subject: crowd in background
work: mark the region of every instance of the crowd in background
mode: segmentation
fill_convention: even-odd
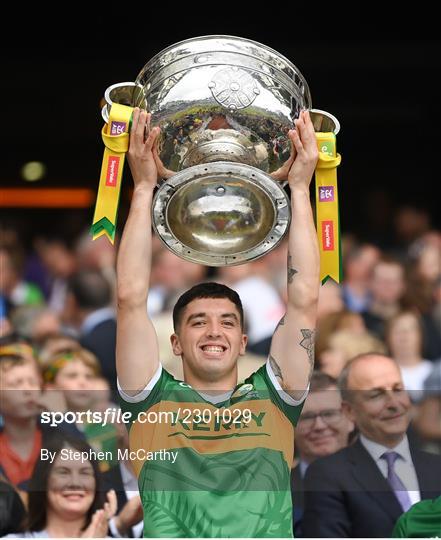
[[[115,361],[116,320],[115,315],[115,267],[118,239],[115,248],[103,237],[93,242],[87,232],[68,244],[61,233],[35,237],[29,250],[13,228],[3,227],[0,232],[0,430],[1,534],[46,530],[51,536],[141,536],[142,513],[135,475],[130,462],[99,462],[52,464],[40,461],[40,448],[90,448],[102,450],[128,447],[128,436],[120,425],[73,424],[52,428],[39,423],[41,410],[101,411],[117,405]],[[299,523],[304,513],[303,496],[299,491],[306,468],[313,461],[332,454],[356,441],[358,425],[341,415],[341,401],[336,382],[349,360],[363,353],[380,353],[395,359],[411,402],[409,438],[422,449],[441,455],[441,234],[409,208],[403,208],[394,222],[401,241],[389,247],[365,242],[348,233],[342,237],[344,281],[339,285],[329,280],[321,287],[318,312],[315,375],[296,433],[296,480],[293,474],[294,520]],[[287,246],[285,241],[260,259],[243,265],[214,269],[191,263],[175,256],[155,236],[154,241],[148,311],[158,334],[161,362],[177,378],[182,379],[182,361],[172,354],[169,337],[173,332],[171,310],[179,295],[196,283],[206,280],[222,282],[238,292],[244,307],[246,331],[249,337],[248,354],[238,361],[240,381],[266,362],[273,332],[284,313],[286,298]],[[314,445],[314,430],[321,430],[319,393],[327,391],[322,419],[331,430],[330,443],[319,450]],[[56,487],[65,474],[75,485],[75,478],[86,478],[90,489],[62,497]],[[307,533],[298,525],[296,535]]]

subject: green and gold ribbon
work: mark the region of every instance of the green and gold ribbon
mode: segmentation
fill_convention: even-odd
[[[6,345],[0,346],[0,357],[17,356],[27,358],[36,358],[35,352],[32,346],[24,342],[17,342],[11,343]]]
[[[52,382],[55,380],[57,373],[69,363],[76,359],[72,352],[69,352],[56,356],[48,361],[47,365],[44,366],[43,371],[43,378],[45,382]]]
[[[320,279],[323,285],[330,277],[339,284],[342,278],[341,247],[337,178],[337,168],[341,161],[341,157],[336,151],[336,136],[333,132],[322,133],[318,132],[316,135],[319,152],[319,160],[317,164],[315,173],[316,185],[316,218],[320,255]]]
[[[91,233],[94,240],[105,234],[113,244],[115,235],[117,215],[125,155],[129,146],[129,128],[133,107],[113,103],[110,111],[108,124],[105,124],[102,130],[102,137],[105,147],[98,191]]]

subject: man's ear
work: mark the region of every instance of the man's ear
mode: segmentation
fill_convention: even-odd
[[[240,356],[244,356],[246,352],[246,347],[248,340],[248,336],[245,334],[243,334],[241,340],[241,344],[240,348],[239,353]]]
[[[170,340],[173,352],[175,356],[181,356],[182,354],[182,348],[180,343],[179,336],[175,333],[174,333],[170,336]]]
[[[349,401],[343,401],[342,404],[342,410],[345,415],[348,419],[350,421],[355,425],[355,417],[352,405]]]

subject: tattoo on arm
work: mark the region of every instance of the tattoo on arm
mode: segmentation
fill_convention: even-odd
[[[298,273],[298,271],[292,267],[292,257],[289,252],[288,255],[288,279],[288,285],[292,283],[293,282],[293,278],[296,273]]]
[[[269,355],[269,359],[270,365],[274,374],[274,375],[279,381],[281,384],[283,381],[283,376],[280,367],[277,362],[274,358],[273,356]]]
[[[287,315],[284,315],[279,322],[276,327],[274,331],[275,333],[279,327],[284,325],[285,323],[285,316]]]
[[[310,366],[309,378],[311,376],[314,366],[314,355],[315,337],[316,331],[308,329],[301,329],[302,337],[301,341],[299,342],[300,346],[306,350]],[[274,375],[279,382],[283,389],[285,384],[281,368],[273,356],[269,354],[269,363]],[[285,391],[295,399],[300,399],[304,392],[302,389],[300,396],[298,391],[289,391],[285,389]],[[285,323],[285,317],[283,317],[279,323],[279,326]]]
[[[302,339],[299,344],[307,351],[309,363],[310,363],[310,373],[312,373],[314,366],[314,359],[315,337],[316,331],[308,329],[301,329]]]

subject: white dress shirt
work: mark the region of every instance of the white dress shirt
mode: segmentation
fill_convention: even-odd
[[[389,448],[381,445],[367,438],[363,435],[360,435],[360,441],[371,456],[380,470],[383,476],[387,479],[388,467],[386,460],[380,457],[386,452],[391,451],[398,453],[400,457],[396,460],[394,469],[397,475],[407,489],[412,505],[421,500],[421,496],[418,481],[409,448],[407,436],[394,448]]]
[[[300,458],[299,465],[299,469],[301,478],[304,479],[306,472],[310,464]]]

